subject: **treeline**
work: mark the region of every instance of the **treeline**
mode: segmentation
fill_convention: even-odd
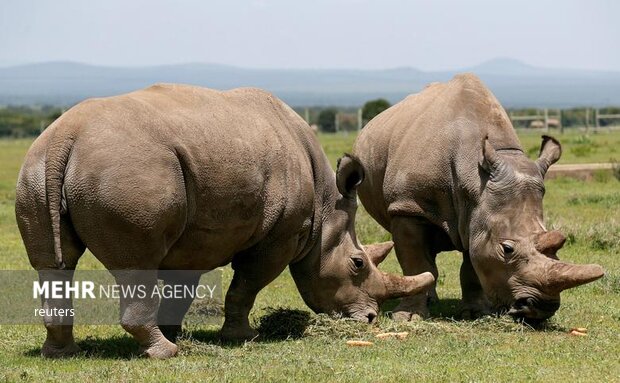
[[[361,108],[342,108],[334,107],[322,108],[318,107],[310,108],[294,108],[311,125],[315,125],[320,132],[352,131],[357,130],[359,125],[363,126],[375,116],[391,106],[386,100],[379,99],[370,101]],[[587,108],[556,109],[547,109],[547,121],[550,127],[555,128],[561,126],[569,129],[573,128],[596,127],[596,116],[613,115],[620,115],[620,107],[592,108]],[[515,128],[541,128],[544,124],[544,109],[530,108],[522,109],[507,109],[508,114],[515,117],[513,124]],[[620,118],[599,118],[598,127],[620,126]],[[536,116],[535,118],[521,120],[517,117]]]
[[[322,132],[353,131],[364,125],[382,111],[390,107],[390,103],[383,99],[378,99],[367,102],[362,108],[320,107],[294,108],[299,115]],[[0,138],[15,138],[36,136],[62,114],[63,109],[55,106],[43,105],[45,106],[10,106],[0,107]],[[548,120],[552,126],[558,122],[565,128],[581,128],[587,126],[592,127],[596,126],[595,118],[596,114],[594,108],[573,108],[560,110],[548,109]],[[511,109],[507,112],[514,116],[541,116],[544,112],[540,109],[530,108],[528,109]],[[598,108],[598,115],[620,114],[620,107]],[[515,127],[524,128],[536,126],[537,120],[513,121]],[[620,125],[620,119],[604,119],[599,119],[599,126],[604,127],[615,125]]]
[[[37,136],[50,124],[62,114],[62,109],[57,107],[49,106],[35,106],[31,107],[25,106],[9,106],[0,108],[0,138],[4,138],[8,137],[15,138]]]
[[[357,130],[377,115],[392,106],[387,100],[380,98],[368,101],[360,108],[349,107],[349,108],[330,107],[324,108],[317,107],[305,108],[294,108],[298,114],[304,118],[311,126],[315,126],[319,131],[330,133],[341,131],[353,131]]]

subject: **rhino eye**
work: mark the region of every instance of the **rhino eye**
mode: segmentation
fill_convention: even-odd
[[[362,258],[354,257],[352,259],[354,264],[357,269],[360,269],[364,267],[364,262]]]
[[[510,255],[514,252],[514,248],[511,244],[507,243],[502,243],[502,247],[505,255]]]

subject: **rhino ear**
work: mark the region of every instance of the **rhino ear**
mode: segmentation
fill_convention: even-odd
[[[346,154],[337,161],[336,182],[340,194],[347,198],[352,199],[356,198],[356,189],[363,182],[365,174],[364,170],[359,160],[350,154]]]
[[[503,161],[488,140],[488,137],[485,137],[482,141],[482,151],[483,157],[480,166],[489,174],[492,181],[498,181],[505,178],[509,177],[513,172],[511,167]]]
[[[496,152],[489,142],[486,136],[482,142],[482,148],[483,158],[481,164],[482,167],[487,173],[492,174],[496,169],[500,161]]]
[[[544,177],[549,167],[553,164],[558,161],[562,153],[562,149],[560,143],[554,138],[550,136],[544,135],[542,137],[542,142],[539,157],[536,161],[536,164]]]

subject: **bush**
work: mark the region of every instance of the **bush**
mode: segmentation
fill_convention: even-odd
[[[335,121],[337,110],[333,108],[328,108],[330,109],[325,109],[320,112],[318,119],[318,124],[320,127],[321,131],[326,132],[335,132],[336,130]]]
[[[382,112],[390,107],[391,105],[387,100],[380,98],[378,99],[372,100],[365,103],[362,109],[362,118],[365,122],[369,121]]]

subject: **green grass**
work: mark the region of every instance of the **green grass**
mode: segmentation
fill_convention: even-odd
[[[586,134],[584,132],[570,131],[561,135],[556,131],[551,130],[548,134],[560,140],[563,150],[562,156],[559,163],[568,164],[590,163],[609,162],[620,157],[620,132],[602,130],[598,132]],[[531,158],[536,158],[539,152],[542,132],[520,132],[519,135],[524,149]]]
[[[545,213],[548,227],[562,229],[569,239],[559,256],[568,261],[600,263],[608,273],[602,280],[562,293],[562,308],[542,330],[533,330],[503,317],[464,321],[458,320],[460,292],[458,279],[460,256],[455,253],[441,253],[438,258],[440,273],[438,288],[441,301],[431,308],[433,319],[424,322],[396,323],[382,315],[374,326],[310,313],[303,303],[287,271],[259,294],[251,319],[264,335],[264,340],[237,345],[223,344],[218,341],[216,326],[190,327],[180,342],[181,355],[170,360],[156,361],[139,358],[137,344],[118,326],[78,326],[74,333],[85,354],[69,360],[44,360],[37,355],[46,334],[43,326],[0,326],[0,381],[100,381],[185,381],[207,380],[258,381],[271,380],[294,381],[549,381],[615,381],[620,374],[620,183],[613,176],[589,182],[561,178],[547,182]],[[25,269],[29,266],[14,219],[14,187],[21,160],[31,141],[0,141],[0,269]],[[620,157],[615,151],[620,145],[619,132],[589,136],[586,144],[579,134],[567,134],[560,138],[564,145],[563,162],[599,162]],[[390,239],[388,235],[360,208],[356,228],[363,243]],[[320,139],[333,165],[342,152],[349,151],[356,136],[321,135]],[[375,340],[374,334],[386,331],[409,331],[406,340]],[[537,153],[540,137],[525,134],[522,138],[525,150]],[[344,343],[350,339],[376,341],[372,347],[352,349]],[[81,260],[80,268],[102,268],[88,252]],[[572,327],[588,327],[588,337],[571,337],[566,332]],[[392,253],[381,267],[387,271],[401,271]],[[582,158],[570,150],[581,145],[594,147]],[[224,276],[226,286],[232,275],[227,267]]]

